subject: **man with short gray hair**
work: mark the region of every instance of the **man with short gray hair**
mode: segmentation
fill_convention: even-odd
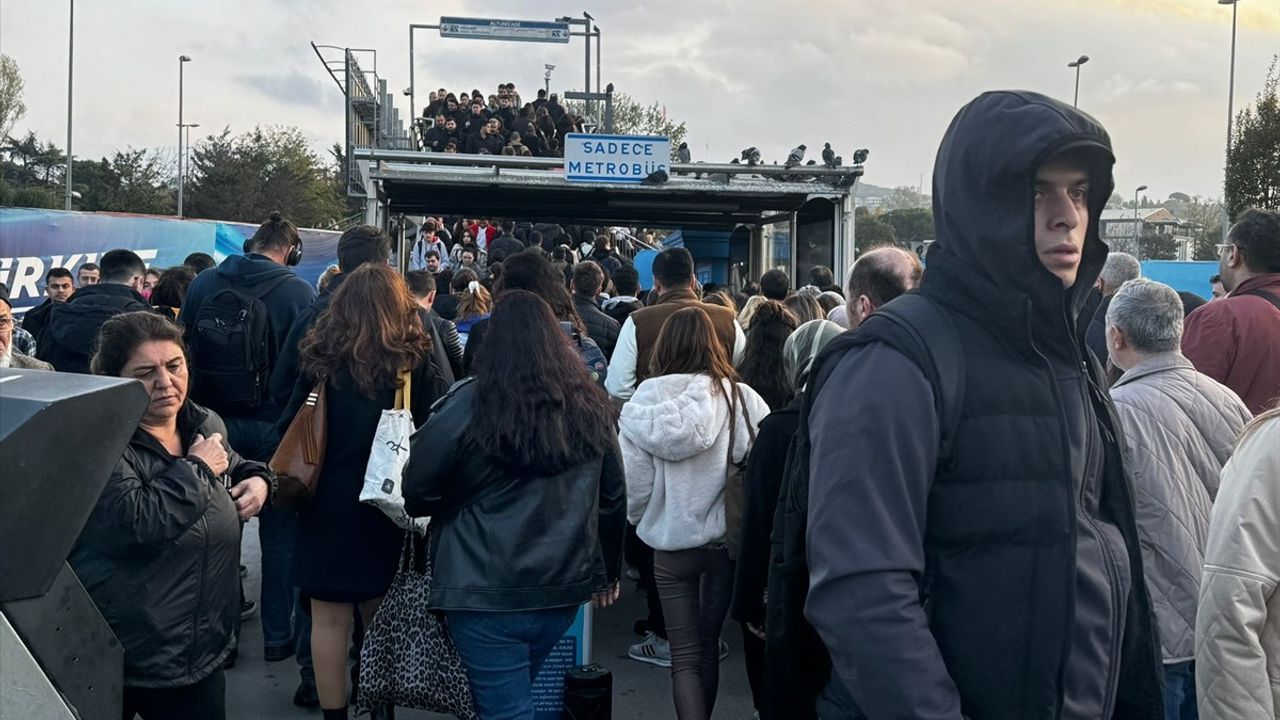
[[[1135,256],[1122,252],[1111,252],[1107,257],[1095,286],[1101,292],[1102,300],[1086,332],[1086,343],[1101,363],[1106,363],[1108,356],[1105,329],[1105,320],[1111,298],[1124,283],[1141,276],[1141,267]]]
[[[1144,561],[1144,572],[1158,624],[1164,666],[1166,718],[1193,717],[1196,703],[1194,672],[1194,627],[1212,502],[1217,493],[1220,471],[1229,458],[1236,437],[1252,415],[1236,393],[1196,370],[1180,351],[1184,311],[1179,294],[1167,285],[1141,278],[1125,283],[1112,295],[1106,315],[1106,337],[1112,363],[1125,372],[1110,390],[1124,433],[1123,451],[1136,488],[1134,501]]]

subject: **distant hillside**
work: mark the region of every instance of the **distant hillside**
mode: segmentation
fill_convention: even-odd
[[[893,192],[893,188],[884,187],[866,183],[860,182],[856,185],[855,199],[864,199],[872,197],[889,197]]]

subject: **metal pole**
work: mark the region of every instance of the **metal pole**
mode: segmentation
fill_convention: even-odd
[[[176,213],[178,218],[183,218],[183,194],[184,190],[183,157],[184,152],[183,141],[183,84],[185,56],[179,56],[179,98],[178,131],[178,179]]]
[[[601,92],[601,38],[600,29],[597,24],[595,33],[596,39],[596,91],[597,93]]]
[[[1136,253],[1139,263],[1142,259],[1141,248],[1141,232],[1138,208],[1139,204],[1138,196],[1139,190],[1135,190],[1134,216],[1135,220],[1135,235]]]
[[[1226,171],[1229,166],[1232,138],[1234,79],[1234,73],[1238,3],[1238,1],[1233,3],[1232,34],[1230,65],[1226,158],[1228,163],[1224,167],[1224,192],[1222,208],[1222,245],[1227,243],[1229,216],[1227,207],[1226,186]]]
[[[416,98],[415,75],[414,48],[414,27],[411,23],[409,30],[410,78],[410,110],[409,114],[410,120],[411,129],[416,118],[415,102]]]
[[[1078,63],[1076,66],[1076,70],[1075,91],[1073,101],[1073,107],[1078,107],[1078,99],[1081,67]]]
[[[584,67],[585,75],[584,92],[591,92],[591,38],[592,26],[590,18],[587,18],[585,22],[584,43],[585,54]],[[588,114],[594,114],[594,105],[589,99],[586,103]]]
[[[74,39],[74,0],[70,0],[68,63],[68,90],[67,113],[67,135],[65,185],[65,210],[72,210],[73,153],[72,148],[72,118],[73,96],[73,61]]]

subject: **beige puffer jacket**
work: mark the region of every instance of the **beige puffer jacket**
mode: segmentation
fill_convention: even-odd
[[[1197,622],[1196,678],[1201,720],[1275,720],[1280,717],[1280,566],[1280,414],[1272,414],[1250,428],[1223,472],[1219,494],[1213,510]]]
[[[1251,413],[1234,392],[1200,372],[1178,352],[1151,355],[1127,370],[1110,390],[1123,430],[1123,448],[1135,489],[1135,504],[1143,556],[1144,574],[1158,625],[1163,659],[1166,665],[1194,659],[1194,628],[1213,499],[1218,493],[1219,475]]]

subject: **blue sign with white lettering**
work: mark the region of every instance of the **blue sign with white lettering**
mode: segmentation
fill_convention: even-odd
[[[584,134],[571,134],[565,136],[564,155],[564,171],[566,180],[574,182],[625,183],[640,183],[648,176],[660,169],[669,172],[671,147],[669,137]]]

